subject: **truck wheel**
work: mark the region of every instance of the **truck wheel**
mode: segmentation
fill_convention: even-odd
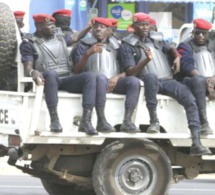
[[[16,36],[15,19],[13,13],[10,9],[9,6],[4,3],[1,2],[0,5],[0,76],[1,76],[10,71],[12,65],[14,65],[16,53],[17,43]]]
[[[76,189],[76,186],[74,185],[69,186],[67,185],[59,184],[42,179],[41,180],[42,184],[45,189],[49,194],[50,195],[96,195],[94,191],[92,190],[80,190]]]
[[[153,195],[157,195],[166,194],[172,177],[172,171],[170,162],[167,156],[164,152],[159,146],[154,143],[147,140],[121,140],[113,143],[107,146],[98,156],[94,165],[93,174],[93,183],[94,189],[97,195]]]

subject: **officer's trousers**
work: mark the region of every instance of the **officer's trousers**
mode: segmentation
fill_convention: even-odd
[[[198,110],[196,103],[196,99],[194,97],[192,93],[187,86],[173,79],[165,80],[160,80],[156,75],[149,73],[151,74],[144,75],[143,79],[145,88],[145,94],[146,104],[148,109],[156,109],[158,101],[157,100],[156,95],[159,94],[166,95],[171,97],[177,100],[179,104],[181,104],[184,108],[185,109],[189,127],[191,130],[195,130],[200,129],[200,124]]]
[[[78,74],[63,78],[59,78],[57,73],[53,70],[50,70],[43,73],[43,76],[45,80],[45,88],[44,86],[45,99],[48,107],[52,106],[56,107],[58,103],[58,90],[62,90],[71,93],[83,94],[83,97],[82,106],[91,108],[95,106],[97,101],[101,104],[105,104],[106,98],[106,88],[107,84],[106,82],[107,78],[103,75],[95,75],[94,73],[86,72],[79,74]],[[98,85],[97,87],[97,83],[99,83]],[[101,96],[97,95],[100,94]]]
[[[139,79],[133,76],[127,76],[129,77],[122,78],[118,81],[113,91],[113,93],[126,95],[125,104],[125,108],[135,108],[137,104],[139,98],[140,88],[140,83]]]
[[[201,75],[196,75],[198,76],[189,77],[185,77],[183,81],[184,84],[187,85],[192,92],[195,98],[196,98],[196,102],[199,110],[207,109],[206,108],[206,104],[207,86],[207,78]]]

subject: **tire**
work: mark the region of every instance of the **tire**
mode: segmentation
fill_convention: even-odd
[[[15,22],[16,22],[12,11],[10,10],[9,6],[4,3],[1,2],[0,5],[0,76],[6,72],[9,72],[11,68],[15,61],[16,51],[17,46],[16,33]]]
[[[162,195],[166,194],[172,177],[172,171],[170,162],[167,156],[161,148],[154,143],[146,140],[121,140],[113,143],[107,146],[98,156],[94,165],[93,174],[93,183],[94,189],[97,195]]]
[[[15,26],[16,22],[13,13],[10,9],[9,6],[4,3],[0,2],[0,90],[11,90],[16,91],[17,87],[17,73],[16,68],[12,70],[12,65],[15,65],[15,61],[17,45],[16,32],[16,28]],[[15,76],[13,73],[15,70]]]
[[[71,184],[70,186],[61,184],[59,184],[42,179],[41,180],[42,184],[45,189],[48,193],[50,195],[96,195],[94,191],[92,190],[84,190],[84,189],[82,190],[76,189],[76,186]]]

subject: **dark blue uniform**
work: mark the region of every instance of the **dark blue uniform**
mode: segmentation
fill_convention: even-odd
[[[127,108],[135,108],[139,97],[140,86],[140,82],[139,81],[136,77],[131,76],[129,77],[121,78],[117,83],[114,89],[113,88],[113,93],[126,95],[125,106]],[[77,63],[81,60],[91,46],[83,43],[81,42],[79,42],[79,43],[76,50],[75,61]],[[108,81],[109,81],[106,77],[106,86],[108,85]],[[100,97],[102,95],[101,93]],[[98,86],[98,83],[97,84]]]
[[[74,75],[67,77],[63,78],[59,78],[57,74],[54,70],[48,70],[42,73],[45,80],[45,85],[44,90],[46,102],[48,107],[52,106],[56,107],[58,102],[58,90],[62,90],[67,91],[71,93],[82,93],[83,95],[83,101],[82,103],[83,107],[87,107],[92,108],[94,107],[96,103],[95,101],[100,98],[98,94],[106,94],[106,86],[103,86],[99,88],[97,87],[96,83],[100,83],[100,85],[105,82],[103,77],[96,77],[95,74],[87,72],[85,73]],[[32,41],[28,40],[29,41],[23,41],[21,45],[20,44],[20,49],[22,56],[22,62],[35,62],[38,56],[38,55]],[[67,36],[65,36],[65,40],[68,46],[71,44],[71,39]],[[96,97],[97,94],[97,99]]]
[[[191,130],[192,134],[195,133],[197,137],[198,131],[193,130],[200,129],[200,125],[198,112],[197,110],[196,101],[188,87],[173,79],[158,79],[159,72],[156,74],[149,73],[143,77],[139,76],[140,79],[144,81],[145,91],[146,104],[148,109],[156,109],[157,105],[157,101],[156,94],[161,94],[169,96],[175,99],[182,105],[183,105],[186,111],[189,127]],[[130,67],[138,64],[139,59],[137,49],[133,46],[129,45],[128,43],[122,42],[120,49],[121,66],[125,70]],[[167,43],[163,41],[164,42],[160,42],[160,49],[163,51],[164,55],[167,53],[170,47]],[[154,42],[150,38],[146,38],[144,43],[150,42]]]
[[[178,44],[178,51],[181,55],[181,71],[179,74],[179,79],[185,84],[189,87],[196,99],[196,102],[199,110],[207,108],[206,107],[206,101],[207,81],[206,77],[205,77],[201,75],[192,76],[191,73],[192,71],[196,69],[194,63],[195,65],[195,62],[193,56],[193,50],[189,43],[185,42]]]

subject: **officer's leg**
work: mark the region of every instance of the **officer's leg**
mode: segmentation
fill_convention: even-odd
[[[149,73],[143,77],[144,85],[144,93],[146,101],[146,105],[150,116],[150,125],[148,129],[147,128],[147,133],[156,133],[160,132],[160,127],[156,109],[157,107],[157,98],[156,96],[159,91],[160,85],[160,83],[156,75]]]
[[[96,86],[97,84],[96,89],[96,105],[97,121],[97,125],[96,129],[100,132],[114,132],[116,131],[115,128],[110,125],[107,121],[105,115],[105,110],[106,96],[107,90],[108,80],[106,76],[102,74],[97,74],[96,77]]]
[[[44,90],[46,103],[49,111],[51,122],[50,128],[52,132],[62,132],[62,127],[59,121],[57,110],[58,98],[58,89],[59,81],[58,74],[54,71],[47,71],[43,73],[43,76],[45,80]]]
[[[126,77],[119,80],[113,91],[113,93],[120,94],[124,94],[126,95],[125,106],[125,110],[123,122],[121,126],[121,131],[132,133],[140,132],[140,131],[131,121],[132,116],[138,101],[140,90],[140,82],[138,78],[131,76],[127,77]]]
[[[75,75],[62,79],[60,84],[59,89],[67,91],[71,93],[82,93],[83,95],[83,100],[82,104],[83,110],[83,114],[81,122],[79,127],[79,131],[83,131],[90,135],[94,135],[98,134],[98,133],[92,125],[91,122],[92,111],[95,105],[96,95],[96,75],[92,73],[88,72],[87,72]]]
[[[188,87],[180,83],[175,80],[169,80],[163,82],[162,94],[172,97],[177,100],[180,104],[184,106],[186,113],[187,118],[192,137],[192,141],[193,143],[190,149],[190,155],[194,156],[198,156],[208,154],[212,153],[211,152],[208,148],[203,147],[200,141],[200,124],[198,110],[195,99]]]
[[[201,125],[201,134],[207,135],[212,134],[213,134],[213,130],[210,128],[207,117],[206,106],[206,96],[207,86],[207,82],[205,77],[200,75],[198,75],[191,78],[186,77],[183,82],[186,86],[187,85],[192,92],[194,96],[196,99],[196,103],[198,107],[199,114]]]

